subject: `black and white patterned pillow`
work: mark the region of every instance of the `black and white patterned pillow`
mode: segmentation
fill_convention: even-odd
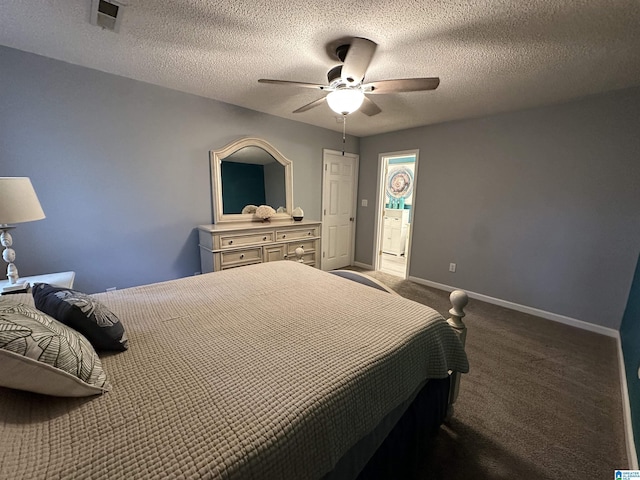
[[[98,355],[86,338],[77,332],[34,308],[20,303],[13,304],[3,299],[0,304],[0,386],[50,395],[59,396],[81,397],[104,393],[112,388],[108,383]]]
[[[31,288],[36,308],[55,318],[59,321],[83,334],[97,350],[112,350],[123,351],[128,348],[128,342],[125,330],[118,317],[103,304],[90,295],[66,288],[57,287],[44,283],[37,283]]]

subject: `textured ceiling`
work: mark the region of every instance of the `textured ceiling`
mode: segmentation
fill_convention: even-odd
[[[347,132],[359,137],[430,124],[549,104],[604,91],[640,85],[640,0],[481,0],[463,1],[377,0],[338,2],[303,0],[257,0],[244,2],[229,0],[127,0],[119,34],[89,24],[90,0],[0,0],[0,44],[115,74],[211,98],[263,112],[339,131],[343,128],[326,104],[295,116],[291,111],[324,95],[318,91],[256,83],[260,77],[325,84],[327,71],[338,62],[328,54],[328,46],[341,38],[359,36],[374,40],[379,46],[365,79],[369,81],[410,77],[440,76],[441,84],[436,91],[378,95],[373,98],[384,112],[371,118],[357,111],[347,118]]]

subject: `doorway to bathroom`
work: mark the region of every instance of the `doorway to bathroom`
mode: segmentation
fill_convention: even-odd
[[[383,272],[403,278],[408,278],[411,244],[414,186],[417,175],[418,150],[405,151],[379,154],[379,189],[377,205],[377,224],[375,269]]]

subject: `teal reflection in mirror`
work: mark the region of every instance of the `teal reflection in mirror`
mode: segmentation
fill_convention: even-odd
[[[222,214],[240,214],[247,205],[270,205],[276,210],[280,207],[286,212],[285,167],[281,164],[271,155],[260,147],[249,146],[240,149],[223,159],[220,164],[222,189]]]

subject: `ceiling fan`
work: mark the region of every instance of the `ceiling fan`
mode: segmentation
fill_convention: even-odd
[[[347,115],[359,109],[366,115],[371,116],[379,114],[381,110],[374,102],[365,96],[369,94],[381,94],[433,90],[437,88],[440,82],[438,77],[424,78],[393,79],[364,83],[365,74],[377,47],[377,43],[364,38],[354,37],[349,44],[340,45],[336,49],[336,56],[343,63],[331,69],[327,75],[328,85],[283,80],[259,79],[261,83],[317,89],[329,93],[326,97],[320,98],[297,109],[292,113],[299,113],[307,111],[321,104],[326,100],[331,109],[337,113]]]

